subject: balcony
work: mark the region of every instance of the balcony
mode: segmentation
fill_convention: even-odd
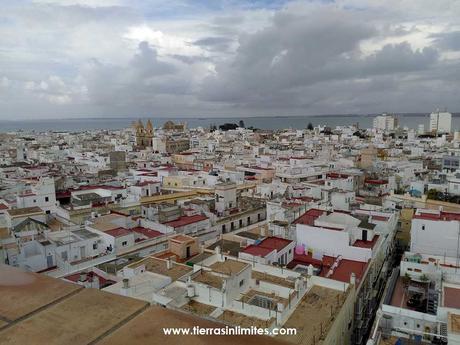
[[[107,262],[111,261],[116,259],[116,254],[112,253],[113,254],[100,255],[96,257],[83,259],[77,262],[73,262],[65,261],[58,255],[55,256],[57,265],[56,269],[45,272],[45,274],[53,277],[58,278],[84,270],[98,265]]]

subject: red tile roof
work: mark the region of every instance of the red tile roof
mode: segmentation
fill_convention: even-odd
[[[270,237],[266,238],[258,244],[250,245],[241,251],[254,256],[259,256],[264,257],[271,253],[275,250],[278,252],[285,248],[289,244],[293,243],[293,241],[277,237]]]
[[[419,219],[432,220],[449,221],[460,220],[460,213],[455,213],[447,212],[441,211],[443,212],[435,213],[426,213],[420,212],[415,214],[413,218]]]
[[[388,184],[388,180],[378,179],[365,179],[364,183],[367,184],[379,185],[383,185]]]
[[[311,197],[305,196],[301,196],[303,197],[293,197],[293,199],[300,200],[308,202],[315,201],[319,200],[319,199]]]
[[[249,254],[255,256],[264,257],[273,252],[275,250],[273,249],[261,247],[257,245],[250,245],[241,251],[244,253]]]
[[[0,210],[5,210],[9,208],[8,206],[2,203],[0,203]]]
[[[327,211],[325,211],[317,209],[310,209],[302,215],[296,219],[293,223],[295,224],[314,225],[314,221]]]
[[[367,262],[363,262],[345,259],[342,259],[337,267],[334,271],[332,275],[328,277],[328,278],[344,282],[349,282],[351,273],[354,273],[358,282],[362,279],[368,264]],[[311,254],[307,255],[303,254],[294,254],[294,259],[287,267],[291,269],[295,268],[296,265],[300,264],[306,266],[311,264],[315,267],[321,269],[320,276],[325,277],[333,264],[337,259],[334,257],[324,255],[322,260],[314,259]]]
[[[366,269],[368,262],[362,262],[351,260],[343,259],[330,277],[328,278],[344,282],[349,282],[351,273],[355,274],[357,282],[361,281]]]
[[[372,215],[372,220],[379,221],[388,221],[389,217],[382,216],[378,215]]]
[[[73,189],[73,191],[88,190],[98,189],[115,190],[121,190],[126,188],[121,186],[102,185],[85,185],[81,186],[77,187],[79,188]]]
[[[101,287],[115,283],[115,281],[106,279],[100,275],[96,274],[94,271],[91,271],[87,273],[87,277],[86,281],[91,282],[93,281],[95,277],[99,277],[99,282]],[[73,282],[78,282],[80,279],[80,273],[76,273],[69,275],[62,278]]]
[[[331,172],[326,174],[327,178],[334,179],[344,179],[349,177],[349,175],[341,173]]]
[[[356,240],[354,244],[352,245],[355,247],[366,248],[373,249],[379,238],[379,235],[375,235],[373,239],[370,241]]]
[[[201,215],[194,215],[192,216],[183,216],[176,220],[164,223],[164,225],[170,226],[176,228],[188,225],[194,223],[202,221],[209,219],[205,216]]]
[[[259,247],[262,247],[270,249],[275,249],[278,251],[280,251],[293,242],[294,241],[278,237],[268,237],[258,244]]]
[[[135,232],[143,235],[149,238],[153,238],[158,237],[164,235],[164,234],[158,231],[142,227],[137,227],[130,229]]]
[[[444,287],[444,307],[455,308],[460,309],[460,289],[448,287]]]
[[[114,237],[119,237],[126,236],[133,233],[130,230],[120,227],[118,228],[117,228],[105,231],[105,233],[110,235]]]
[[[141,187],[146,186],[152,184],[156,183],[155,182],[149,181],[145,181],[141,182],[138,182],[134,185],[137,187]]]

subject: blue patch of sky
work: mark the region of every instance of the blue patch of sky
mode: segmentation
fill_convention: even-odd
[[[206,14],[221,13],[226,11],[239,10],[255,10],[264,9],[275,10],[281,8],[292,0],[178,0],[180,1],[148,2],[136,1],[130,3],[138,8],[145,17],[151,19],[168,19],[190,17],[195,17]]]

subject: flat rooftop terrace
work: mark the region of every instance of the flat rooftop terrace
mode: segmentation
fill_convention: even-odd
[[[229,324],[237,326],[245,327],[249,327],[254,326],[260,328],[267,328],[271,326],[275,320],[275,318],[267,319],[269,320],[264,320],[249,316],[229,310],[225,310],[218,318],[218,320],[221,320]]]
[[[27,273],[6,265],[0,265],[0,319],[4,321],[12,322],[24,317],[46,306],[73,294],[82,289],[80,285],[69,284],[57,279],[49,279],[48,277],[38,274]]]
[[[97,344],[104,345],[143,345],[160,344],[183,345],[184,343],[188,345],[204,345],[202,344],[225,345],[243,344],[250,345],[286,345],[286,343],[274,338],[262,336],[249,336],[245,335],[233,336],[220,336],[198,335],[191,336],[187,335],[183,336],[178,336],[165,335],[163,331],[163,327],[169,327],[192,328],[196,326],[203,328],[226,328],[225,324],[198,317],[184,312],[157,307],[151,307],[106,337]],[[256,325],[250,322],[250,326]]]
[[[215,272],[227,275],[237,274],[250,265],[247,263],[236,261],[237,260],[227,259],[229,260],[222,261],[218,261],[210,265],[209,268],[210,268]]]
[[[142,265],[145,265],[145,269],[150,272],[156,273],[162,275],[168,276],[174,281],[180,278],[193,270],[191,267],[182,264],[176,263],[172,261],[171,263],[172,267],[168,269],[167,262],[168,261],[153,257],[149,257],[128,265],[129,268],[136,268]]]
[[[224,328],[225,324],[179,311],[158,307],[149,306],[146,302],[93,289],[86,289],[80,286],[50,277],[28,272],[23,272],[16,268],[0,265],[0,344],[5,345],[21,345],[25,344],[44,345],[56,345],[67,344],[78,345],[97,344],[124,345],[128,344],[139,345],[161,344],[182,345],[201,345],[209,343],[228,345],[239,343],[250,345],[281,345],[285,343],[277,339],[263,336],[211,336],[207,335],[189,336],[168,336],[163,333],[163,327],[179,327]],[[23,304],[23,308],[16,310]]]
[[[297,329],[297,335],[293,336],[280,336],[277,338],[296,344],[314,344],[319,342],[323,335],[327,334],[334,318],[341,308],[345,300],[347,293],[319,286],[313,286],[307,294],[302,299],[295,310],[283,326],[285,328],[290,328],[292,327]]]
[[[274,284],[293,289],[295,288],[295,283],[286,279],[285,278],[276,276],[263,272],[256,271],[252,270],[252,278],[258,280],[263,281]]]
[[[242,249],[239,242],[225,239],[222,239],[207,247],[206,249],[213,250],[218,246],[221,248],[221,252],[225,254],[230,254],[231,256],[238,257],[238,254],[241,250]]]
[[[181,309],[187,312],[200,316],[209,316],[216,308],[216,307],[198,302],[194,300],[192,300],[186,304],[181,307]]]
[[[208,285],[217,289],[221,289],[223,285],[224,280],[223,277],[214,274],[210,272],[204,270],[200,270],[193,276],[192,280],[196,282]]]

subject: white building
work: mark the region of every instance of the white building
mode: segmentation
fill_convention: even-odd
[[[295,242],[290,240],[277,237],[269,237],[257,244],[251,244],[239,252],[239,258],[253,262],[256,262],[269,265],[277,262],[278,264],[285,265],[292,261],[294,257],[294,252]]]
[[[55,188],[54,179],[51,177],[42,177],[34,184],[30,185],[30,188],[25,190],[16,196],[17,202],[17,208],[25,208],[38,206],[39,207],[48,213],[54,213],[56,210],[56,203]]]
[[[460,214],[456,213],[444,212],[439,210],[417,209],[412,221],[411,232],[411,241],[410,252],[442,256],[457,257],[459,253],[458,247],[460,232]]]
[[[448,112],[441,112],[438,110],[435,112],[431,113],[430,118],[430,131],[438,133],[450,133],[451,131],[452,118],[452,114]]]
[[[386,114],[382,114],[374,118],[373,123],[373,128],[378,130],[385,131],[391,131],[395,130],[398,126],[398,119],[393,115]]]

